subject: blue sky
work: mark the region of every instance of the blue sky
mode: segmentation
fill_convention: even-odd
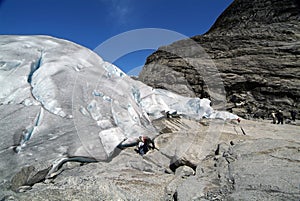
[[[84,46],[92,50],[105,41],[112,37],[130,30],[146,28],[159,28],[174,31],[189,37],[205,33],[210,28],[217,18],[234,0],[133,0],[0,0],[0,34],[10,34],[33,35],[39,34],[48,35],[69,40]],[[155,50],[143,50],[131,53],[113,62],[123,70],[127,72],[136,67],[144,64],[146,57]]]

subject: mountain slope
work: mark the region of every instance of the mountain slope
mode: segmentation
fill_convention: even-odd
[[[210,97],[207,85],[207,80],[214,80],[216,76],[204,73],[211,68],[212,64],[207,64],[205,56],[202,52],[192,51],[200,47],[208,54],[220,73],[226,93],[227,109],[241,116],[268,116],[271,110],[281,109],[287,112],[292,109],[299,109],[300,91],[300,8],[299,1],[293,0],[280,1],[272,0],[267,1],[259,0],[236,0],[225,10],[206,34],[193,37],[194,44],[187,40],[176,42],[166,47],[159,48],[155,53],[148,57],[145,65],[138,79],[154,87],[168,89],[186,95],[202,97]],[[181,55],[175,55],[171,52],[190,52],[183,59]],[[188,61],[191,58],[198,61],[196,65]],[[213,102],[218,103],[213,97]]]

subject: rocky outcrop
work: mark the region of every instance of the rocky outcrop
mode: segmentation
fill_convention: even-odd
[[[226,108],[239,115],[244,116],[250,115],[259,117],[268,115],[271,110],[282,109],[287,112],[292,109],[299,109],[300,91],[300,6],[299,1],[293,0],[280,1],[272,0],[235,0],[222,14],[206,34],[192,37],[193,40],[185,40],[176,42],[168,46],[159,48],[155,53],[148,57],[145,65],[139,76],[140,80],[154,87],[168,89],[184,95],[203,97],[211,96],[213,102],[218,103],[218,95],[212,95],[212,90],[221,95],[222,87],[224,86],[227,101]],[[217,67],[223,86],[219,84],[215,88],[210,82],[215,82],[218,77],[213,69],[214,65]]]

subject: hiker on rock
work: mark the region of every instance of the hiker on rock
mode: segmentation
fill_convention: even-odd
[[[273,122],[271,123],[276,124],[276,114],[274,110],[273,112],[272,110],[271,115]]]
[[[281,124],[279,123],[283,124],[283,112],[280,110],[279,110],[276,115],[278,121],[277,124]]]
[[[297,112],[295,110],[291,110],[290,112],[292,120],[293,121],[295,122],[296,120],[296,116]]]
[[[138,147],[137,151],[140,155],[144,155],[145,154],[151,149],[155,149],[155,145],[153,141],[153,139],[152,141],[149,137],[145,136],[140,136],[139,139]]]

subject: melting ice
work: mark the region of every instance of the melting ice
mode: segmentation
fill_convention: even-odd
[[[152,125],[151,120],[159,118],[168,112],[175,112],[180,115],[199,120],[204,117],[209,118],[233,119],[238,117],[230,113],[214,111],[210,106],[210,101],[206,99],[184,97],[166,90],[152,88],[138,81],[132,79],[114,65],[104,61],[92,51],[71,42],[46,36],[0,36],[0,87],[0,105],[23,105],[20,110],[24,110],[28,107],[40,107],[39,111],[31,110],[25,115],[36,117],[32,121],[24,116],[16,117],[15,122],[1,122],[10,127],[16,127],[9,135],[13,136],[17,129],[16,122],[21,122],[28,132],[24,134],[20,146],[28,151],[36,149],[35,144],[39,144],[38,148],[41,154],[48,149],[55,151],[66,150],[68,156],[92,157],[98,160],[106,160],[112,155],[117,145],[126,139],[134,138],[140,135],[156,136],[157,132]],[[47,142],[46,136],[50,133],[60,135]],[[7,146],[3,141],[0,148]],[[66,153],[57,153],[53,155],[61,155]],[[49,154],[43,157],[54,157]],[[53,148],[60,145],[61,149]],[[63,139],[68,139],[68,141],[58,141]],[[73,124],[76,129],[72,129]]]

